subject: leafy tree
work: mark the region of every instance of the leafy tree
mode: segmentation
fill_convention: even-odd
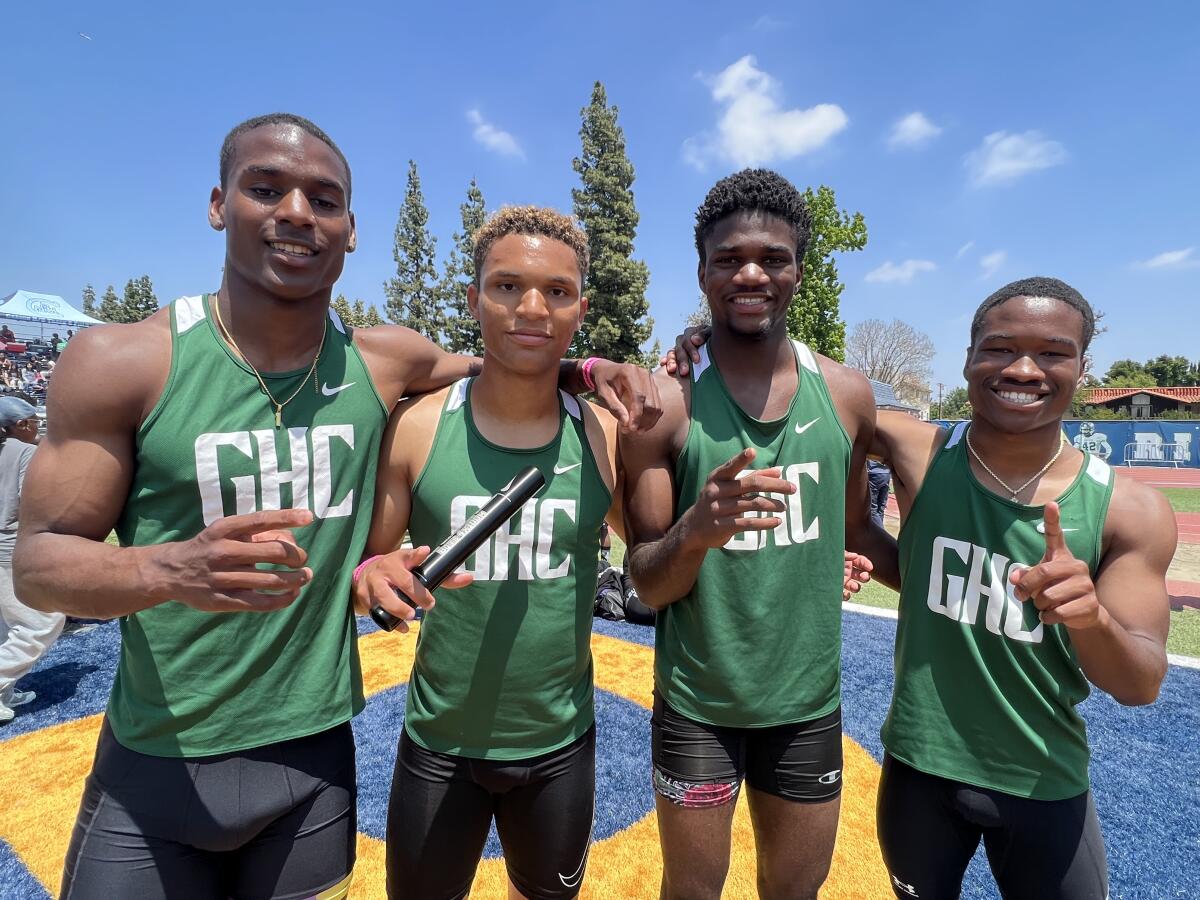
[[[364,327],[373,327],[385,324],[385,320],[380,315],[375,305],[373,303],[367,310],[363,320]]]
[[[623,131],[617,122],[618,108],[608,104],[604,85],[598,81],[594,84],[590,104],[581,110],[581,155],[572,160],[573,170],[579,174],[583,186],[572,190],[574,212],[588,235],[591,263],[584,291],[590,302],[585,323],[572,348],[577,355],[594,354],[618,361],[648,362],[640,347],[652,334],[653,320],[648,317],[648,303],[645,296],[649,275],[646,263],[632,258],[634,240],[639,219],[631,187],[635,177],[634,168],[627,155]],[[657,348],[650,353],[657,362]]]
[[[685,322],[685,327],[703,327],[711,325],[711,309],[708,303],[706,296],[702,293],[699,298],[697,308],[686,317]]]
[[[447,258],[439,291],[445,303],[445,323],[446,347],[450,352],[481,356],[484,350],[479,324],[471,314],[467,301],[467,288],[474,280],[473,237],[486,220],[485,200],[476,180],[473,177],[468,188],[466,202],[460,205],[462,229],[451,236],[454,243]]]
[[[1191,386],[1196,384],[1192,365],[1186,357],[1180,356],[1170,356],[1163,354],[1147,362],[1144,367],[1146,372],[1153,377],[1157,386]]]
[[[340,294],[331,301],[331,307],[338,315],[344,324],[351,327],[358,327],[359,323],[349,303],[343,295]]]
[[[368,310],[362,298],[356,298],[352,304],[340,293],[331,303],[332,307],[347,326],[354,328],[364,328],[385,323],[373,304]]]
[[[112,321],[132,323],[141,321],[156,312],[159,307],[157,298],[154,292],[151,280],[147,274],[135,279],[130,279],[125,286],[123,298],[119,309],[116,314],[120,317]]]
[[[94,317],[96,316],[96,299],[95,290],[90,282],[85,287],[82,293],[82,311],[87,315]]]
[[[806,343],[814,350],[840,362],[845,358],[845,324],[840,315],[840,297],[844,289],[832,253],[862,250],[867,242],[867,230],[862,212],[849,213],[838,209],[833,188],[823,185],[816,190],[806,189],[804,196],[812,216],[812,235],[804,260],[803,276],[788,314],[788,330],[790,335]]]
[[[105,322],[125,322],[122,301],[115,292],[114,287],[110,284],[107,288],[96,311],[95,317]]]
[[[868,377],[892,386],[901,400],[914,405],[921,405],[929,398],[929,379],[932,371],[931,362],[936,350],[932,338],[897,318],[888,323],[878,319],[867,319],[854,327],[846,347],[846,363]]]
[[[393,255],[397,266],[397,275],[384,284],[388,319],[423,334],[436,342],[440,342],[444,318],[435,269],[436,243],[428,228],[429,217],[421,189],[416,163],[410,159],[405,199],[401,206],[395,231]]]
[[[968,396],[968,390],[964,387],[958,387],[953,389],[943,397],[940,403],[935,400],[930,412],[935,418],[946,419],[970,419],[972,415],[972,408]]]
[[[1121,387],[1139,387],[1152,386],[1156,384],[1153,377],[1147,373],[1144,365],[1132,359],[1123,359],[1115,362],[1110,366],[1103,380],[1104,386]]]

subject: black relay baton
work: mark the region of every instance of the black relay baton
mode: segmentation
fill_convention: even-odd
[[[435,589],[545,485],[545,479],[539,468],[528,466],[517,474],[509,484],[494,496],[460,528],[438,545],[422,563],[411,570],[413,576],[431,592]],[[403,621],[380,606],[370,608],[370,616],[381,629],[391,632]],[[416,604],[401,591],[393,588],[400,598],[415,608]]]

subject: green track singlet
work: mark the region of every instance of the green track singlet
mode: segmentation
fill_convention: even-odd
[[[895,658],[895,693],[881,736],[888,753],[911,766],[930,774],[1027,798],[1058,801],[1087,791],[1089,751],[1084,723],[1074,707],[1089,694],[1088,682],[1078,666],[1066,626],[1041,624],[1035,604],[1017,601],[1008,579],[1014,567],[1034,566],[1044,557],[1043,506],[1026,506],[998,496],[980,485],[969,466],[963,423],[955,427],[931,465],[901,531],[899,542],[902,586]],[[1086,456],[1078,476],[1058,500],[1067,546],[1095,575],[1114,478],[1111,468],[1096,457]]]
[[[481,759],[511,760],[531,758],[561,748],[588,731],[595,719],[590,645],[600,528],[612,498],[599,473],[586,436],[578,400],[560,392],[560,428],[553,442],[527,451],[499,447],[486,440],[475,427],[470,408],[470,379],[461,380],[449,390],[428,460],[413,486],[410,531],[414,545],[435,546],[459,527],[528,464],[540,468],[547,485],[457,570],[474,574],[473,585],[441,593],[421,626],[408,693],[405,727],[410,737],[428,750]]]
[[[656,688],[673,707],[694,720],[725,727],[757,727],[804,721],[830,713],[840,702],[841,595],[843,582],[845,491],[851,448],[814,354],[804,345],[794,341],[799,385],[785,417],[767,423],[753,418],[738,406],[704,346],[693,374],[690,429],[674,471],[678,490],[676,519],[694,504],[710,472],[746,447],[756,448],[755,469],[782,467],[784,478],[798,486],[797,493],[779,497],[788,507],[781,524],[771,532],[747,531],[734,536],[723,548],[708,550],[691,592],[665,608],[656,618]]]
[[[387,411],[357,350],[333,311],[315,375],[284,408],[282,428],[275,428],[274,411],[251,371],[215,333],[208,296],[180,298],[170,306],[172,345],[170,374],[159,401],[136,434],[136,472],[116,531],[122,547],[188,540],[222,517],[264,509],[309,508],[315,522],[294,532],[315,576],[292,605],[272,613],[208,613],[171,600],[121,619],[121,654],[107,715],[115,736],[126,747],[155,756],[188,757],[236,751],[314,734],[349,720],[364,704],[349,591],[353,562],[361,557],[369,527],[378,451]],[[309,370],[264,375],[276,397],[288,398]]]

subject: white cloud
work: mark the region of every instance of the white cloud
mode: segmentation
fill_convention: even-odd
[[[972,239],[960,247],[956,254],[956,259],[960,259],[969,251],[974,247],[975,243]]]
[[[981,279],[987,279],[991,277],[1004,265],[1007,260],[1007,251],[999,250],[984,256],[980,259],[980,263],[982,270]]]
[[[980,186],[1008,183],[1035,171],[1063,164],[1068,157],[1065,147],[1057,141],[1046,139],[1040,132],[1032,130],[1019,134],[1011,134],[1001,131],[987,135],[979,147],[969,153],[964,160],[974,186]]]
[[[870,283],[910,283],[918,273],[935,271],[937,267],[934,262],[926,260],[909,259],[897,264],[889,260],[867,274],[864,280]]]
[[[839,105],[821,104],[805,109],[783,109],[781,87],[776,79],[756,67],[755,56],[746,55],[709,80],[713,100],[724,107],[714,132],[693,136],[685,141],[682,150],[685,161],[702,170],[710,161],[719,160],[740,167],[762,165],[793,158],[817,150],[848,125],[848,118]]]
[[[1194,246],[1183,249],[1163,252],[1147,260],[1135,263],[1136,267],[1146,269],[1182,269],[1200,267],[1200,259],[1193,259]]]
[[[779,30],[788,27],[790,23],[769,14],[763,14],[755,21],[751,27],[753,30],[772,31]]]
[[[939,135],[943,129],[935,125],[922,113],[918,111],[906,115],[895,123],[888,139],[888,144],[891,149],[912,148],[918,148],[927,144]]]
[[[486,121],[478,109],[469,109],[466,114],[467,120],[474,126],[473,135],[475,140],[483,146],[502,155],[524,159],[525,155],[517,140],[509,133]]]

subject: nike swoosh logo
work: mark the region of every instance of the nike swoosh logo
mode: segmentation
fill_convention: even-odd
[[[331,389],[327,384],[323,382],[321,390],[323,395],[329,397],[334,396],[339,393],[354,385],[356,383],[353,382],[347,383]]]
[[[1045,534],[1045,526],[1044,521],[1037,523],[1036,527],[1036,531],[1041,534]],[[1060,528],[1064,533],[1069,532],[1076,532],[1080,529],[1072,528]]]
[[[821,416],[803,425],[797,424],[795,430],[797,434],[802,434],[819,421],[820,421]]]
[[[560,475],[579,467],[582,463],[578,463],[567,466],[554,465],[553,470],[554,474]]]

